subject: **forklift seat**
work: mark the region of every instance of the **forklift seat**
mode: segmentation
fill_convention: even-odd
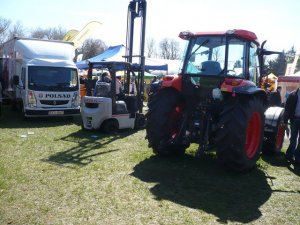
[[[97,81],[95,87],[94,96],[99,97],[111,97],[111,87],[110,83],[103,82],[99,81]]]

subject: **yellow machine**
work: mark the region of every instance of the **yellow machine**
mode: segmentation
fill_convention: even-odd
[[[278,77],[272,73],[271,73],[267,76],[263,77],[261,85],[261,88],[263,88],[271,92],[275,92],[277,89]]]

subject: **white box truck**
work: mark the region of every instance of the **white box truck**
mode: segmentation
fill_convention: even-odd
[[[62,115],[71,116],[80,114],[80,95],[78,71],[76,66],[73,61],[75,54],[75,49],[72,42],[57,41],[25,38],[16,37],[3,44],[3,54],[0,77],[3,89],[3,99],[8,99],[12,104],[20,109],[25,117],[54,116]]]

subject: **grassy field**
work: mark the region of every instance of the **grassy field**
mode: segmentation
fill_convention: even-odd
[[[262,156],[254,170],[247,174],[237,174],[227,171],[216,162],[215,152],[209,152],[199,159],[194,157],[197,146],[191,146],[184,157],[176,158],[160,158],[155,156],[147,146],[144,130],[138,132],[126,130],[110,136],[104,135],[97,131],[82,131],[80,125],[80,117],[70,120],[60,118],[52,119],[34,119],[24,122],[15,112],[5,109],[0,121],[0,224],[129,224],[263,224],[300,224],[300,168],[286,163],[282,154],[271,157]],[[284,150],[288,143],[286,139]]]

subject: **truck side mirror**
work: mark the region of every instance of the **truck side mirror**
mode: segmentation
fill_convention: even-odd
[[[15,85],[19,85],[19,76],[15,75],[13,77],[13,84]]]

